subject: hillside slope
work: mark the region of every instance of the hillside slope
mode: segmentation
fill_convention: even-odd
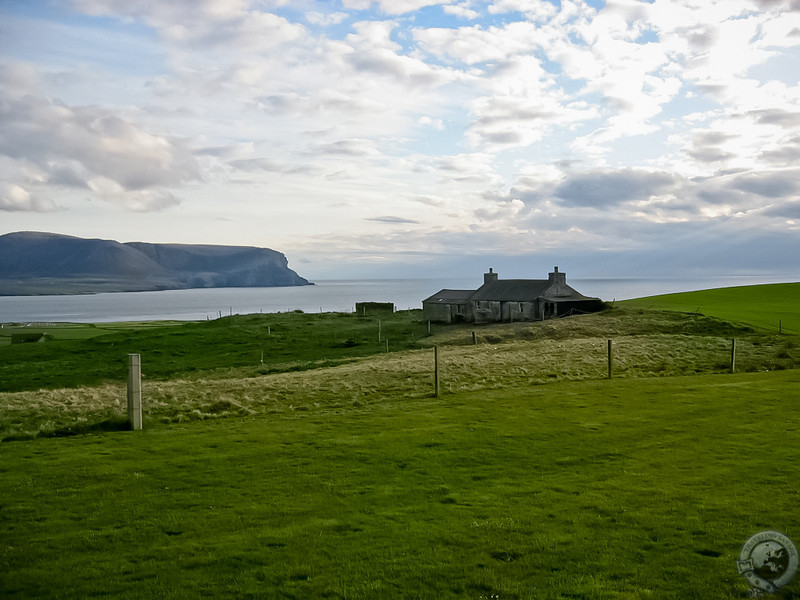
[[[800,283],[779,283],[703,290],[646,297],[618,302],[622,307],[667,310],[710,316],[729,321],[743,323],[767,331],[778,331],[795,334],[800,333]]]
[[[0,295],[22,295],[159,290],[216,287],[262,287],[308,285],[308,281],[289,268],[287,259],[282,253],[265,248],[229,246],[132,243],[122,243],[110,240],[90,239],[40,232],[20,232],[0,236]]]

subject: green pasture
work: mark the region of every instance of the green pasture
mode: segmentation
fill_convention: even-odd
[[[26,334],[36,333],[44,335],[50,341],[58,341],[81,340],[92,338],[122,331],[138,331],[171,326],[186,323],[181,321],[143,321],[141,322],[127,322],[92,324],[69,323],[57,322],[53,323],[15,324],[3,324],[0,328],[0,346],[11,344],[12,336],[19,333]]]
[[[236,315],[210,321],[187,322],[121,323],[97,325],[70,325],[39,328],[53,337],[51,342],[0,345],[0,392],[95,385],[108,381],[125,381],[127,353],[139,353],[146,356],[147,376],[152,379],[170,379],[182,374],[243,367],[258,367],[264,371],[304,369],[381,352],[420,347],[417,342],[428,334],[420,318],[420,311],[402,311],[392,314],[365,316],[340,313],[305,314],[300,312],[268,314]],[[30,331],[34,328],[15,329],[5,326],[0,332]]]
[[[703,290],[647,297],[619,302],[620,306],[680,311],[687,313],[697,313],[735,322],[745,323],[766,331],[780,331],[796,334],[800,333],[800,283],[786,283]]]
[[[4,598],[72,598],[96,596],[123,598],[472,598],[476,599],[623,598],[746,598],[748,585],[735,566],[743,542],[759,530],[774,529],[800,540],[800,421],[797,410],[800,373],[790,372],[562,382],[539,386],[451,393],[441,398],[383,399],[358,407],[316,407],[271,415],[163,426],[156,423],[142,432],[120,432],[0,444],[0,589]],[[797,580],[782,590],[780,598],[800,598]]]

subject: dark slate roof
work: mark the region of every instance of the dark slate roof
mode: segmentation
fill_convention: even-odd
[[[542,297],[549,301],[558,302],[589,300],[597,300],[583,295],[565,283],[551,280],[511,279],[501,280],[497,279],[487,282],[476,290],[459,290],[443,289],[423,301],[423,303],[438,303],[457,304],[469,301],[520,302],[530,302]]]
[[[489,281],[482,286],[472,295],[471,300],[480,301],[509,301],[514,302],[531,301],[543,295],[553,284],[548,280],[506,279],[508,280],[501,280]]]
[[[475,291],[476,290],[459,290],[443,289],[426,299],[422,303],[429,302],[456,303],[466,302]]]
[[[555,301],[571,301],[589,299],[566,284],[558,284],[548,280],[533,280],[513,279],[511,280],[498,280],[487,282],[476,291],[469,299],[475,301],[500,301],[521,302],[532,301],[540,297]]]

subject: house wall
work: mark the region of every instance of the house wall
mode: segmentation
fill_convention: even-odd
[[[475,301],[471,303],[472,305],[472,311],[475,323],[504,322],[527,321],[537,320],[541,318],[539,314],[539,301],[525,302],[495,301]]]
[[[460,321],[472,321],[472,315],[469,304],[463,303],[446,303],[432,302],[430,303],[423,303],[423,320],[427,321],[449,323]]]
[[[439,303],[423,303],[423,320],[428,321],[450,323],[451,319],[450,315],[449,304]]]

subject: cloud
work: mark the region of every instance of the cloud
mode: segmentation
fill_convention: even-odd
[[[464,2],[455,5],[451,4],[443,5],[443,11],[448,14],[467,20],[472,20],[476,19],[480,16],[479,12],[470,8],[470,2]]]
[[[527,52],[534,48],[537,33],[533,24],[525,22],[516,22],[500,27],[493,26],[488,28],[477,25],[453,29],[447,28],[417,28],[413,30],[414,38],[423,50],[439,58],[470,65],[492,61],[505,61],[513,56]]]
[[[734,178],[731,187],[737,190],[772,199],[797,199],[800,194],[800,169],[793,169],[789,170],[752,172],[740,174]]]
[[[417,57],[401,54],[399,45],[391,39],[391,34],[398,24],[392,21],[365,21],[354,24],[356,32],[347,36],[347,42],[353,50],[347,54],[347,60],[358,71],[392,78],[406,85],[427,87],[445,84],[454,78],[447,70],[429,64]]]
[[[74,0],[76,6],[89,15],[119,17],[141,20],[153,27],[170,43],[200,49],[267,51],[304,36],[307,30],[301,25],[292,23],[274,13],[249,10],[251,3],[247,0],[175,0],[168,2],[129,2],[125,0]]]
[[[419,220],[410,219],[394,216],[381,216],[377,217],[367,218],[364,220],[390,224],[419,224]]]
[[[348,18],[348,14],[340,12],[330,13],[325,13],[312,11],[307,13],[306,14],[306,18],[311,24],[325,27],[332,25],[336,25],[341,23]]]
[[[444,130],[445,126],[442,119],[434,119],[428,116],[423,116],[419,118],[418,122],[421,126],[431,127],[439,131]]]
[[[736,156],[734,153],[722,149],[721,146],[726,143],[737,138],[737,136],[716,131],[703,131],[692,134],[690,146],[683,148],[683,151],[693,159],[705,163],[713,163],[725,161]]]
[[[800,135],[783,138],[780,142],[764,149],[759,156],[760,159],[764,160],[768,165],[781,166],[800,165]]]
[[[557,10],[554,4],[537,0],[496,0],[487,6],[489,14],[500,14],[512,12],[519,12],[523,13],[530,19],[538,21],[539,20],[553,17]]]
[[[377,153],[374,142],[367,139],[344,139],[328,143],[314,145],[310,149],[311,153],[316,154],[345,156],[348,157],[366,157]]]
[[[800,221],[800,199],[791,201],[772,206],[764,210],[762,214],[769,216]]]
[[[3,182],[0,182],[0,211],[15,212],[51,212],[57,209],[52,200],[39,198],[29,193],[28,191],[17,185]]]
[[[795,127],[800,127],[800,110],[796,111],[788,111],[783,109],[773,108],[757,110],[748,112],[748,116],[755,117],[759,124],[773,125],[784,128]]]
[[[424,7],[447,4],[452,0],[342,0],[342,3],[345,8],[357,10],[367,10],[371,7],[373,3],[378,5],[379,9],[383,12],[390,15],[400,15],[416,11]]]
[[[189,150],[181,141],[153,134],[102,109],[90,106],[73,107],[39,97],[30,96],[20,99],[12,99],[0,104],[0,120],[5,124],[0,133],[0,153],[14,160],[21,167],[26,165],[38,171],[37,179],[51,186],[88,189],[108,198],[118,199],[130,191],[135,197],[156,195],[159,199],[133,200],[132,205],[158,208],[170,204],[164,201],[164,193],[152,189],[176,186],[201,179],[199,166]]]
[[[568,206],[581,206],[598,208],[611,206],[635,200],[645,200],[674,190],[680,181],[674,174],[665,172],[654,172],[628,168],[615,171],[591,171],[567,176],[563,182],[552,192]]]

